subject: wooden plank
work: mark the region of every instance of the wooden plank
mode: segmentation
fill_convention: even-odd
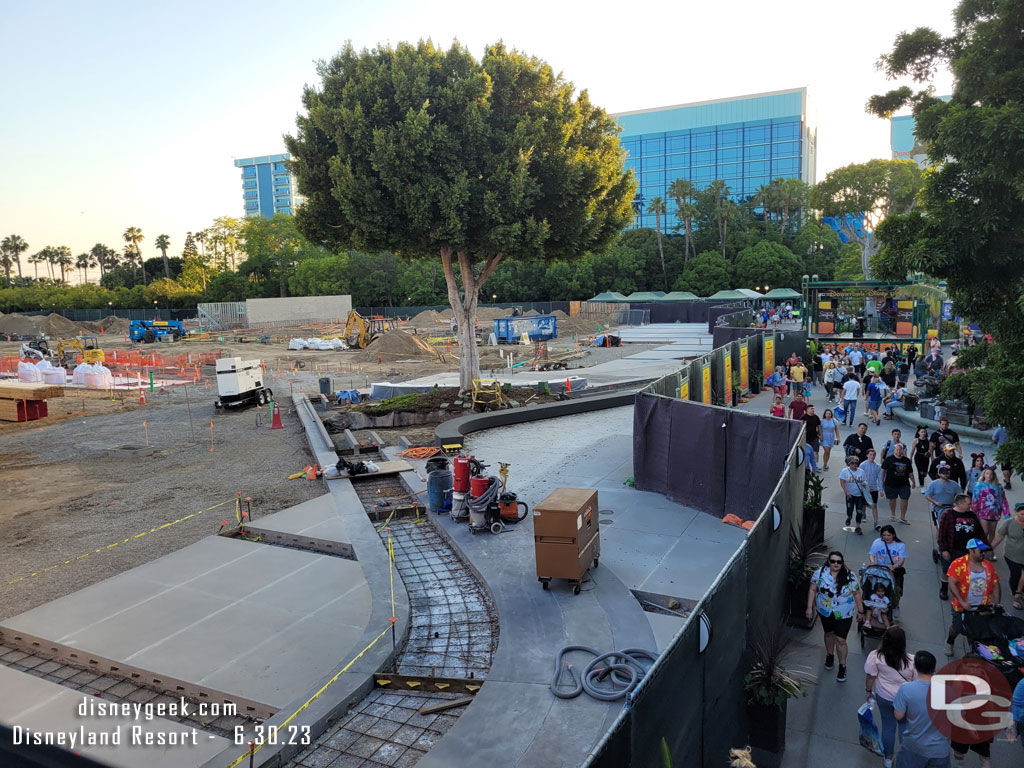
[[[367,473],[351,476],[351,479],[367,478],[399,473],[412,470],[412,466],[407,461],[401,460],[393,461],[375,462],[379,469],[377,473]],[[341,478],[349,478],[349,474],[342,474]],[[353,457],[354,460],[359,457]]]
[[[469,696],[463,698],[445,701],[423,707],[418,711],[420,715],[426,715],[465,705],[471,703],[475,697]]]
[[[0,381],[0,399],[11,399],[42,400],[64,396],[64,385],[51,385],[10,381]]]

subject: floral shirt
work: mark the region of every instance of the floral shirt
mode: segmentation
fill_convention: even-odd
[[[856,612],[855,595],[859,593],[861,587],[855,573],[850,572],[846,584],[839,590],[828,566],[823,566],[813,576],[812,581],[817,587],[816,606],[819,613],[824,616],[833,616],[838,619],[852,618]]]

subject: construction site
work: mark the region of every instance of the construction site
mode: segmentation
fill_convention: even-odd
[[[462,764],[467,753],[498,766],[617,765],[612,735],[630,729],[623,704],[661,696],[651,676],[685,650],[722,569],[742,555],[750,529],[768,507],[769,492],[751,492],[734,525],[721,523],[724,512],[651,490],[650,471],[636,465],[638,393],[711,402],[711,377],[703,392],[699,369],[713,361],[713,308],[698,322],[647,324],[643,314],[584,307],[574,315],[479,309],[480,378],[469,392],[458,391],[459,349],[450,312],[423,311],[407,317],[364,317],[342,303],[338,315],[246,324],[202,316],[190,321],[129,321],[114,317],[85,325],[56,316],[0,316],[0,484],[4,500],[0,566],[0,722],[12,759],[28,765],[193,766],[446,766]],[[797,435],[787,432],[760,449],[775,488]],[[635,766],[660,749],[657,740],[633,746]],[[492,739],[496,719],[516,725]]]

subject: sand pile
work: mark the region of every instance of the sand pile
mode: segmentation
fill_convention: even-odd
[[[408,359],[425,359],[434,354],[424,340],[416,338],[411,334],[399,329],[395,329],[376,338],[368,347],[357,354],[355,359],[362,362],[375,362],[379,359],[383,361],[391,362]]]
[[[427,309],[421,312],[410,319],[409,323],[414,326],[419,327],[429,327],[441,323],[447,324],[448,319],[451,314],[451,310],[446,310],[447,316],[442,313]]]
[[[36,336],[45,332],[41,329],[46,318],[38,316],[25,316],[15,313],[0,317],[0,334],[16,336]]]

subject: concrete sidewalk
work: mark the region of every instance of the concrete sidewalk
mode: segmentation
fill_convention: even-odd
[[[823,670],[825,652],[819,622],[808,632],[799,630],[791,664],[807,666],[818,681],[808,689],[808,696],[789,701],[786,751],[783,763],[787,768],[809,768],[834,764],[852,768],[881,766],[881,759],[859,746],[856,710],[866,700],[863,667],[866,655],[877,646],[877,640],[870,639],[862,651],[855,629],[851,632],[847,682],[836,683],[836,671]],[[897,536],[908,545],[907,571],[900,623],[907,633],[909,651],[930,650],[941,666],[945,663],[944,644],[950,620],[950,603],[938,598],[939,567],[933,563],[931,553],[935,539],[927,503],[918,489],[913,492],[908,512],[909,526],[896,524]],[[829,471],[821,473],[825,483],[826,538],[831,548],[843,552],[847,565],[855,570],[868,561],[867,552],[877,535],[868,522],[861,536],[842,530],[845,519],[844,496],[837,477],[845,462],[842,448],[833,451]],[[879,455],[894,426],[902,429],[902,438],[908,445],[913,438],[913,428],[895,421],[882,420],[881,426],[872,425],[863,415],[864,401],[858,401],[858,422],[869,423],[868,433]],[[992,749],[992,766],[1021,765],[1021,746],[997,740]],[[767,413],[772,398],[769,390],[741,407],[745,410]],[[823,387],[815,387],[811,399],[820,417],[828,405]],[[991,459],[995,446],[963,442],[964,457],[981,450]],[[1013,490],[1008,493],[1010,503],[1024,501],[1024,482],[1015,477]],[[1000,546],[996,566],[1003,586],[1008,577]],[[884,498],[879,503],[879,523],[889,523],[889,507]],[[1011,596],[1004,588],[1002,604],[1010,614],[1024,616],[1022,612],[1013,610]],[[978,766],[978,756],[970,754],[960,766]],[[958,638],[957,657],[966,651],[965,639]],[[841,441],[855,430],[840,426]]]

